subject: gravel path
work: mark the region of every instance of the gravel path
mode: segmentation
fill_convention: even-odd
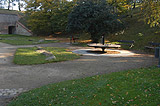
[[[45,85],[52,83],[68,80],[82,78],[99,74],[103,74],[108,73],[121,71],[138,68],[147,67],[158,64],[157,63],[157,59],[153,58],[155,57],[151,55],[141,54],[137,55],[137,53],[131,56],[121,57],[95,56],[81,56],[81,58],[72,61],[68,61],[56,63],[43,64],[39,65],[16,65],[12,63],[13,55],[17,48],[22,47],[26,47],[24,46],[12,46],[7,44],[1,43],[0,44],[0,106],[5,106],[10,99],[15,96],[22,92]],[[39,46],[61,47],[65,47],[69,48],[73,50],[76,49],[80,49],[80,47],[70,47],[72,46],[65,44],[67,43],[56,43],[52,44],[43,44]],[[32,47],[35,45],[30,45],[32,46],[26,46],[28,47]]]

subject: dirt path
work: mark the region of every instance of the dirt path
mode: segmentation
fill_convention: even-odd
[[[37,65],[15,65],[12,63],[13,55],[17,47],[25,47],[23,46],[13,46],[2,43],[0,43],[0,92],[6,92],[11,91],[15,92],[13,89],[17,90],[21,88],[21,90],[28,90],[52,83],[68,80],[86,77],[95,75],[121,71],[138,68],[144,67],[148,67],[157,64],[157,59],[154,58],[154,56],[140,54],[142,55],[135,55],[127,57],[116,57],[86,56],[81,56],[81,58],[76,60],[63,62]],[[71,47],[65,43],[53,43],[55,44],[50,44],[42,45],[40,46],[61,47],[65,47],[73,49],[75,49],[75,47]],[[0,95],[0,106],[6,105],[8,99],[5,99],[1,97],[5,95]],[[7,95],[10,99],[10,96],[14,96],[9,94]],[[3,60],[5,59],[6,61]]]

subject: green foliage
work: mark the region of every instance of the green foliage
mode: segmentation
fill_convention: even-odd
[[[26,106],[24,105],[31,106],[62,106],[60,105],[69,106],[100,106],[98,105],[107,106],[157,106],[159,105],[160,97],[159,93],[160,87],[160,73],[159,68],[153,67],[151,68],[143,68],[139,69],[113,73],[104,75],[99,75],[76,80],[67,81],[53,84],[32,90],[22,94],[17,98],[14,100],[10,102],[8,106]]]
[[[27,2],[27,5],[26,10],[27,8],[26,14],[29,14],[28,22],[28,26],[30,26],[32,31],[37,35],[48,35],[52,34],[56,32],[64,32],[67,24],[67,19],[68,15],[70,12],[73,6],[73,2],[70,2],[66,0],[35,0],[31,0]]]
[[[69,14],[68,22],[68,26],[67,27],[68,31],[73,32],[85,31],[91,34],[91,38],[93,42],[97,42],[100,38],[102,35],[116,32],[124,28],[122,23],[115,14],[112,13],[111,10],[110,6],[104,2],[98,2],[86,1],[82,1],[84,2],[79,2],[79,4],[78,5],[74,7],[73,11]]]
[[[129,11],[130,8],[131,10],[132,6],[132,2],[131,1],[133,0],[107,0],[107,2],[115,8],[114,11],[115,13],[116,11],[123,14]],[[115,11],[115,9],[116,9],[116,10]]]
[[[151,27],[158,26],[160,26],[160,15],[159,17],[160,11],[160,1],[146,0],[145,0],[143,4],[143,12],[147,23],[150,24]]]
[[[64,48],[57,48],[49,47],[43,48],[43,49],[52,53],[53,53],[53,55],[57,58],[55,59],[49,60],[45,60],[46,58],[46,56],[35,51],[38,49],[35,47],[31,47],[33,48],[21,48],[17,49],[17,50],[14,57],[14,62],[15,64],[26,65],[41,64],[48,63],[57,62],[71,60],[79,58],[80,56],[71,52],[68,51]]]

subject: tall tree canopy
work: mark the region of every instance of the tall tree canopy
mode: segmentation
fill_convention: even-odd
[[[70,2],[66,0],[30,0],[27,2],[26,13],[27,13],[29,17],[28,18],[28,24],[33,32],[37,35],[48,35],[52,34],[56,32],[64,32],[67,24],[67,19],[68,15],[70,12],[73,6],[73,2]]]
[[[160,1],[158,0],[144,0],[143,5],[143,12],[147,22],[149,24],[152,26],[160,26]]]
[[[100,38],[101,36],[105,34],[112,33],[119,31],[124,28],[124,27],[122,23],[118,18],[116,14],[113,14],[111,10],[112,10],[109,5],[105,2],[98,2],[86,1],[82,1],[81,3],[80,1],[78,5],[74,7],[73,11],[70,13],[68,21],[68,25],[67,27],[68,31],[72,32],[85,31],[91,34],[91,38],[93,42],[97,42]]]

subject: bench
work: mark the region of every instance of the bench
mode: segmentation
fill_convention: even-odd
[[[148,42],[149,46],[145,46],[146,49],[155,49],[156,47],[160,47],[160,43],[150,42]]]
[[[134,45],[135,41],[134,40],[130,41],[126,40],[119,40],[116,42],[120,42],[116,45],[125,45],[130,47],[131,49]]]

